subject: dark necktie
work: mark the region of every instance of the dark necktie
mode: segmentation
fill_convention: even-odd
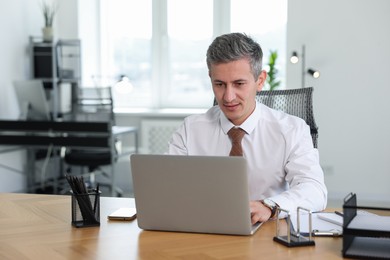
[[[230,138],[232,142],[232,147],[229,156],[243,156],[243,151],[241,143],[242,139],[245,134],[245,131],[242,129],[233,127],[228,131],[228,135]]]

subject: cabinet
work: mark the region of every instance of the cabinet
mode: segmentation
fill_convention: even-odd
[[[50,106],[54,120],[66,113],[70,112],[74,93],[76,88],[80,85],[81,77],[81,45],[80,40],[59,40],[55,42],[43,42],[41,38],[34,37],[30,37],[29,49],[31,64],[31,78],[43,80],[42,81],[44,85],[47,98]]]

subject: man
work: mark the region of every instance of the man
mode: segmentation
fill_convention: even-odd
[[[300,206],[316,211],[326,208],[327,193],[322,170],[319,164],[318,150],[314,148],[308,125],[302,119],[271,109],[255,100],[256,92],[261,91],[267,76],[266,71],[262,70],[262,50],[260,45],[244,34],[238,33],[232,33],[217,37],[208,48],[207,55],[207,64],[214,94],[218,105],[211,108],[204,114],[190,116],[185,119],[183,124],[173,135],[169,143],[169,154],[192,155],[228,156],[233,145],[228,133],[231,128],[240,128],[244,130],[242,143],[243,156],[247,159],[248,169],[248,181],[250,196],[250,204],[252,223],[263,222],[273,217],[278,207],[294,212]]]

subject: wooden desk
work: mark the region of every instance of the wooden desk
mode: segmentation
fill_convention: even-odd
[[[127,198],[101,198],[101,226],[90,228],[74,228],[71,224],[70,196],[2,193],[0,197],[0,259],[7,259],[221,259],[225,258],[236,259],[341,259],[342,238],[315,238],[316,245],[310,247],[288,248],[272,240],[275,233],[275,222],[269,222],[263,225],[254,236],[237,236],[145,231],[138,229],[136,220],[131,222],[113,221],[107,221],[107,215],[120,207],[134,206],[134,200]]]

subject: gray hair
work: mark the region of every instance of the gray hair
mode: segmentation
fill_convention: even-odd
[[[248,59],[251,67],[252,73],[256,81],[259,76],[262,70],[262,63],[263,53],[260,45],[256,42],[250,37],[245,34],[241,33],[231,33],[219,36],[212,42],[207,51],[207,58],[206,60],[209,71],[210,71],[211,65],[225,63],[242,59]]]

